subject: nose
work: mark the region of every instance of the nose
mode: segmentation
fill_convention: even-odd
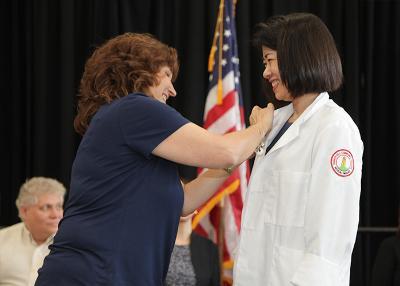
[[[63,210],[61,209],[56,208],[52,208],[50,211],[50,217],[53,218],[61,218],[63,215]]]
[[[177,93],[172,83],[171,84],[168,91],[169,91],[169,96],[175,97],[177,94]]]
[[[263,73],[263,78],[267,80],[269,79],[271,75],[271,71],[269,67],[269,65],[266,65],[264,70]]]

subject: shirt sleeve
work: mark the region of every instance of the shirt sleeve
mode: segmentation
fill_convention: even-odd
[[[358,130],[343,120],[329,125],[319,134],[313,147],[311,163],[312,171],[307,200],[305,219],[305,236],[306,252],[300,264],[291,280],[292,285],[301,286],[336,286],[341,284],[337,281],[343,280],[348,273],[341,273],[341,269],[348,269],[345,264],[350,264],[352,252],[357,232],[359,216],[359,201],[361,185],[361,176],[363,145]]]
[[[126,144],[135,151],[140,153],[147,157],[149,157],[154,149],[164,140],[178,129],[189,122],[189,121],[173,108],[150,97],[143,95],[134,94],[129,96],[121,107],[119,118],[119,122]]]

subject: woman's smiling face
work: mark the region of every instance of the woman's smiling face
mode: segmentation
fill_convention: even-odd
[[[163,66],[160,70],[156,75],[159,81],[158,85],[149,87],[147,92],[149,96],[153,97],[159,101],[165,103],[170,96],[175,97],[177,93],[176,92],[174,88],[172,83],[172,79],[173,75],[170,68],[167,66]]]
[[[292,101],[293,98],[288,90],[281,80],[278,64],[277,52],[265,46],[262,46],[263,61],[265,68],[263,73],[263,77],[271,84],[273,91],[277,100],[288,101]]]

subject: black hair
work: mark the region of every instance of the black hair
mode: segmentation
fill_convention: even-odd
[[[341,86],[343,79],[341,60],[333,38],[328,29],[321,19],[314,15],[309,13],[291,13],[293,14],[275,16],[271,17],[265,22],[257,25],[253,38],[253,42],[255,46],[260,48],[264,46],[276,51],[278,60],[278,65],[282,82],[286,87],[293,97],[301,96],[306,93],[320,93],[326,91],[335,91]]]

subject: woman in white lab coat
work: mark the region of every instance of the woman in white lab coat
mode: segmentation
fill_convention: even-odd
[[[358,227],[363,145],[358,128],[347,113],[329,98],[328,92],[338,89],[342,82],[342,70],[340,58],[332,36],[323,22],[315,14],[297,13],[284,16],[276,16],[257,26],[254,43],[261,48],[265,69],[262,75],[271,86],[277,100],[291,102],[286,106],[275,111],[273,128],[258,149],[250,181],[242,218],[241,236],[237,252],[234,273],[234,285],[271,286],[348,286],[352,252]]]

